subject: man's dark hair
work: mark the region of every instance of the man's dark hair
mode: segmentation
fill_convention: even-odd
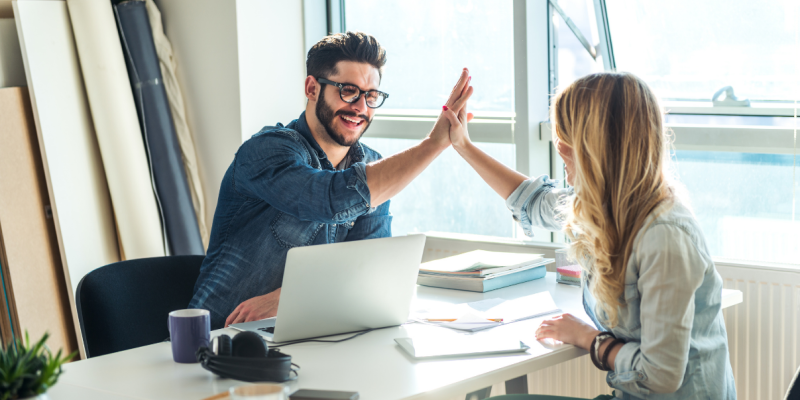
[[[386,52],[372,35],[361,32],[348,31],[327,36],[313,46],[308,52],[306,65],[307,69],[307,74],[316,78],[327,78],[337,73],[336,64],[340,61],[351,61],[370,64],[378,70],[380,76],[382,77],[382,69],[386,62]]]

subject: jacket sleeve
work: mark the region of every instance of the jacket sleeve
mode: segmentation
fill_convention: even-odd
[[[562,223],[557,218],[556,207],[574,192],[572,188],[562,189],[555,188],[558,182],[551,180],[546,174],[534,179],[530,179],[522,182],[506,200],[507,207],[511,210],[513,217],[522,227],[527,236],[532,236],[531,227],[535,226],[554,231],[562,230]]]
[[[639,277],[637,284],[640,295],[641,342],[629,342],[622,346],[615,359],[615,371],[608,375],[610,384],[623,386],[625,391],[645,397],[651,393],[671,393],[677,391],[682,385],[689,358],[690,343],[695,311],[695,292],[703,282],[706,266],[689,235],[676,225],[660,224],[650,227],[643,236],[636,256],[639,268]]]
[[[390,200],[382,204],[373,212],[358,217],[354,223],[353,227],[346,236],[345,241],[353,241],[357,240],[379,238],[392,236],[391,229],[392,216],[389,210]]]
[[[371,197],[366,181],[366,164],[361,161],[342,171],[332,171],[313,168],[310,163],[311,158],[302,142],[299,134],[290,130],[276,130],[250,139],[241,146],[234,161],[234,189],[241,196],[260,199],[282,211],[301,220],[330,224],[335,224],[350,221],[371,211],[370,205]]]

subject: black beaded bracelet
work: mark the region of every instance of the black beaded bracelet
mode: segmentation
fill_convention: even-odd
[[[624,344],[624,341],[615,337],[607,347],[604,352],[601,361],[602,366],[604,367],[603,371],[611,371],[612,369],[608,364],[608,359],[610,355],[612,349],[618,344]]]

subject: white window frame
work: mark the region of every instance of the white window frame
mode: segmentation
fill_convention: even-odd
[[[552,145],[548,110],[551,96],[558,84],[557,31],[554,27],[554,9],[549,0],[513,0],[514,50],[514,113],[477,113],[470,126],[470,134],[474,142],[514,144],[515,148],[516,170],[528,176],[549,175],[555,179],[564,180],[563,163]],[[790,128],[757,126],[727,126],[692,124],[666,124],[674,133],[676,150],[721,151],[778,154],[796,154],[796,131]],[[438,110],[389,110],[379,109],[370,127],[369,138],[421,139],[426,136],[439,114]],[[676,115],[794,116],[799,113],[796,104],[753,102],[751,107],[713,107],[711,102],[666,101],[662,103],[666,112]],[[346,0],[304,0],[306,23],[306,48],[310,48],[321,35],[310,26],[324,26],[328,33],[345,31],[346,27],[344,8]],[[595,46],[605,70],[617,70],[609,28],[605,0],[592,0],[597,24],[597,32],[592,32],[598,42]],[[534,237],[536,241],[564,242],[563,236],[535,228]],[[519,229],[513,237],[524,239]]]

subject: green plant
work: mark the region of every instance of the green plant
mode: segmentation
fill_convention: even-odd
[[[54,356],[50,350],[44,343],[50,335],[46,332],[38,342],[31,346],[29,337],[26,331],[24,344],[20,338],[10,342],[5,349],[0,348],[0,400],[10,400],[35,396],[45,392],[54,385],[62,372],[61,365],[75,357],[76,351],[62,358],[60,349]]]

